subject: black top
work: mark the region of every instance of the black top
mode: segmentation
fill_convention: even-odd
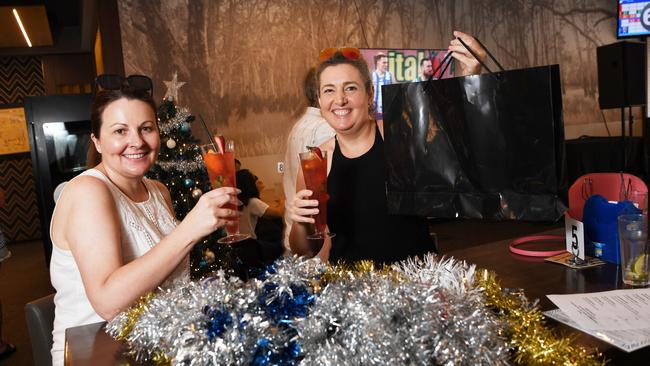
[[[435,246],[428,233],[428,226],[425,218],[421,217],[388,214],[386,192],[386,162],[382,140],[378,127],[375,132],[375,140],[371,149],[363,155],[356,158],[347,158],[341,153],[336,140],[331,169],[327,179],[329,198],[327,209],[327,221],[330,232],[337,234],[332,240],[332,248],[330,254],[330,261],[341,260],[345,262],[352,262],[365,259],[372,260],[378,263],[388,263],[398,261],[413,256],[435,251]]]

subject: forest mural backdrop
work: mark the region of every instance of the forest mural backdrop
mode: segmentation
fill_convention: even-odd
[[[341,0],[181,0],[152,1],[118,0],[126,72],[151,75],[157,88],[155,95],[160,101],[165,93],[163,80],[170,80],[174,71],[178,71],[178,80],[188,82],[180,91],[180,104],[189,107],[192,113],[203,115],[212,126],[238,142],[238,154],[243,157],[283,153],[288,130],[306,106],[300,85],[307,68],[316,61],[319,50],[332,46],[351,46],[376,48],[446,48],[454,29],[462,30],[478,37],[507,69],[559,63],[561,68],[563,91],[565,125],[603,123],[597,96],[596,47],[615,42],[616,3],[610,0]],[[194,126],[196,135],[204,137],[199,126]]]

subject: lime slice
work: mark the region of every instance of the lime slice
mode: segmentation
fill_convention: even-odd
[[[648,275],[647,273],[639,274],[632,272],[630,272],[626,274],[625,279],[629,281],[638,282],[647,282],[648,280]]]
[[[643,276],[643,275],[647,276],[648,268],[647,269],[648,254],[640,254],[635,258],[631,267],[633,273],[639,276]]]

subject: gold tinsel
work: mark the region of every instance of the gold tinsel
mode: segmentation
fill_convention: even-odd
[[[172,359],[170,358],[162,352],[158,351],[155,351],[152,357],[153,362],[157,365],[163,366],[164,365],[171,365],[172,361]]]
[[[140,317],[146,310],[149,303],[154,296],[154,294],[150,292],[140,297],[140,299],[130,308],[124,313],[124,318],[121,330],[119,334],[115,338],[122,341],[126,340],[136,323]]]
[[[486,270],[476,271],[478,285],[485,290],[486,305],[495,309],[497,313],[507,324],[507,332],[506,336],[510,343],[511,348],[515,350],[513,361],[520,365],[563,365],[567,366],[590,365],[605,365],[606,361],[602,359],[602,355],[595,349],[590,351],[582,347],[572,345],[573,339],[569,337],[557,337],[550,329],[545,326],[543,315],[537,306],[532,306],[521,293],[512,292],[506,293],[497,282],[495,274]]]
[[[329,265],[326,271],[321,278],[323,288],[329,283],[339,281],[351,280],[364,275],[390,276],[398,278],[399,274],[393,271],[389,265],[376,266],[372,261],[366,260],[359,261],[350,264],[344,263],[338,263],[335,265]]]

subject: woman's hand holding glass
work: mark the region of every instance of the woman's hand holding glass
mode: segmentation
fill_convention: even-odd
[[[320,213],[318,207],[320,202],[316,199],[312,199],[313,195],[312,190],[304,189],[297,192],[294,198],[287,206],[287,213],[294,223],[291,231],[290,238],[291,250],[296,254],[312,257],[318,254],[322,251],[324,244],[327,248],[326,240],[321,239],[317,240],[309,239],[310,235],[314,234],[316,221],[315,217]],[[328,255],[320,258],[326,260]]]
[[[318,204],[319,206],[319,201],[315,199],[309,199],[313,193],[311,190],[304,189],[297,192],[288,208],[288,212],[289,216],[294,223],[315,224],[315,220],[313,216],[319,214]]]
[[[234,218],[236,218],[238,214],[237,210],[231,208],[240,206],[241,204],[237,197],[239,190],[233,187],[221,187],[207,192],[202,195],[197,203],[184,219],[179,226],[187,227],[195,235],[194,239],[198,240],[212,233],[222,227],[235,224]],[[234,205],[230,207],[223,207],[227,205]]]

